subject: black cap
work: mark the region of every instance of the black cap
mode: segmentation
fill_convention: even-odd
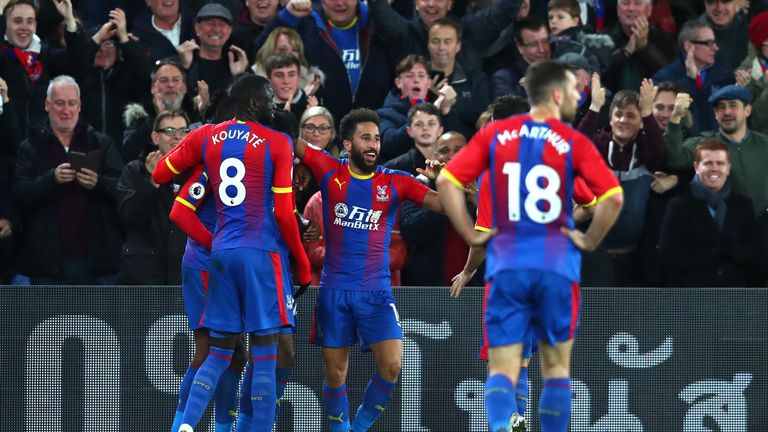
[[[233,22],[233,18],[231,12],[224,6],[220,4],[216,3],[208,3],[202,7],[199,11],[196,16],[196,22],[199,22],[205,19],[212,18],[220,18],[224,20],[231,26]]]

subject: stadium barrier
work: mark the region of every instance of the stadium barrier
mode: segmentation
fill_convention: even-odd
[[[768,289],[592,289],[583,289],[582,319],[573,359],[574,395],[571,431],[760,431],[768,425],[768,356]],[[168,431],[176,404],[176,393],[193,348],[178,287],[53,287],[0,286],[0,408],[0,431]],[[403,370],[394,398],[373,431],[486,431],[482,398],[485,365],[476,358],[481,334],[480,310],[482,289],[467,288],[458,300],[449,298],[445,288],[396,288],[401,323],[405,332]],[[316,290],[310,290],[298,303],[296,364],[275,431],[326,431],[321,398],[322,364],[319,349],[307,342]],[[348,391],[353,413],[373,369],[373,356],[354,350],[351,359]],[[532,366],[529,414],[534,431],[540,380],[537,368]],[[198,430],[212,430],[210,415]]]

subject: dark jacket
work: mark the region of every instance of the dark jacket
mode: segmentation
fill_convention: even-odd
[[[69,46],[78,66],[76,77],[81,88],[82,110],[82,117],[98,131],[107,134],[117,146],[121,146],[125,127],[122,118],[124,106],[130,102],[137,102],[150,86],[151,63],[143,54],[143,48],[138,42],[131,40],[123,44],[119,44],[118,58],[112,67],[107,70],[93,66],[94,57],[99,47],[94,41],[79,31],[77,45]]]
[[[259,49],[271,31],[280,26],[285,26],[295,29],[301,36],[304,46],[304,52],[310,65],[316,66],[326,74],[324,88],[329,89],[324,99],[324,106],[330,110],[338,126],[341,118],[354,108],[360,107],[379,108],[394,82],[393,65],[384,48],[385,43],[375,35],[370,25],[366,25],[368,18],[368,7],[362,2],[358,0],[360,30],[358,36],[360,51],[361,70],[357,89],[353,91],[341,53],[331,36],[326,19],[322,11],[315,11],[308,17],[297,19],[284,8],[277,17],[261,34],[254,48]]]
[[[143,46],[144,55],[153,62],[171,56],[177,56],[176,47],[152,25],[152,11],[147,7],[139,11],[130,28],[133,35],[139,38],[139,43]],[[180,38],[181,43],[194,37],[194,30],[193,17],[192,13],[182,7],[181,17]]]
[[[680,56],[677,60],[661,69],[653,76],[653,80],[656,84],[666,81],[671,81],[677,83],[681,92],[688,93],[693,98],[690,108],[694,121],[689,133],[696,135],[701,131],[708,131],[717,130],[719,126],[715,120],[714,111],[712,105],[708,100],[711,95],[722,87],[734,83],[733,69],[728,69],[717,63],[706,69],[701,91],[697,88],[696,80],[687,76],[684,57]]]
[[[662,226],[659,248],[660,258],[665,264],[665,278],[667,286],[720,287],[735,287],[746,286],[748,273],[757,254],[753,240],[756,234],[756,229],[752,205],[749,199],[734,191],[726,201],[726,215],[721,231],[711,216],[705,202],[694,197],[687,187],[683,192],[669,202]]]
[[[74,63],[66,49],[52,47],[43,41],[38,58],[42,66],[41,75],[34,83],[30,82],[21,64],[14,55],[9,53],[7,42],[2,42],[0,48],[0,76],[7,82],[9,97],[12,102],[22,135],[27,136],[32,128],[47,118],[47,114],[44,108],[48,84],[52,78],[64,73],[71,74],[75,72]],[[64,32],[68,42],[74,42],[75,33]]]
[[[530,64],[518,54],[511,65],[500,69],[493,73],[491,80],[491,95],[493,99],[510,94],[524,98],[528,97],[522,85],[520,85],[520,79],[524,77]]]
[[[14,191],[17,208],[23,221],[21,236],[20,271],[28,276],[55,276],[59,273],[60,251],[56,201],[57,192],[62,187],[54,181],[54,165],[46,153],[52,135],[49,124],[34,129],[28,138],[20,144],[15,164]],[[86,140],[86,151],[101,150],[99,178],[94,190],[84,190],[88,206],[87,237],[88,261],[94,274],[114,273],[119,268],[119,253],[123,238],[116,210],[117,198],[117,183],[122,164],[119,154],[108,136],[97,132],[90,126],[80,122],[74,131]]]
[[[491,102],[490,90],[487,78],[483,73],[477,70],[469,70],[456,61],[453,74],[449,77],[449,83],[457,93],[456,103],[452,108],[450,113],[446,116],[447,122],[445,130],[459,132],[469,140],[476,131],[475,126],[478,118]]]
[[[384,164],[385,167],[406,172],[414,176],[418,174],[415,168],[425,168],[426,164],[426,159],[420,151],[413,146],[406,152],[395,158],[390,160]]]
[[[465,15],[459,21],[463,31],[461,40],[462,48],[457,57],[469,70],[480,70],[482,61],[481,55],[485,48],[493,42],[506,27],[508,23],[514,20],[519,10],[522,0],[500,0],[495,2],[490,6],[473,13]],[[387,43],[390,54],[396,65],[403,57],[409,54],[419,54],[429,58],[428,43],[428,29],[417,13],[410,21],[399,15],[391,8],[386,0],[376,0],[370,2],[371,20],[375,30]]]
[[[643,78],[654,76],[657,71],[674,60],[678,52],[676,43],[672,35],[654,27],[649,27],[648,43],[644,48],[636,50],[632,55],[628,55],[624,48],[630,40],[618,23],[611,33],[615,48],[611,56],[602,76],[604,86],[614,92],[624,89],[638,91]]]
[[[181,263],[187,236],[167,218],[175,200],[174,184],[165,184],[156,189],[151,183],[151,175],[146,169],[143,160],[135,160],[128,163],[123,170],[117,187],[120,197],[118,212],[126,233],[126,241],[122,248],[119,282],[123,284],[158,285],[181,285]]]

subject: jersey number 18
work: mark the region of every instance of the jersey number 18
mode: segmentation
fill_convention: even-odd
[[[562,202],[558,194],[561,183],[560,177],[554,169],[546,165],[540,164],[531,168],[524,176],[525,186],[528,192],[523,204],[524,209],[529,219],[535,223],[544,224],[554,221],[559,217],[562,209]],[[515,222],[521,220],[521,208],[520,201],[522,172],[520,163],[514,162],[506,162],[503,166],[502,171],[508,178],[508,220]],[[547,210],[543,211],[536,205],[540,201],[548,202]],[[545,187],[540,186],[540,179],[545,179]]]

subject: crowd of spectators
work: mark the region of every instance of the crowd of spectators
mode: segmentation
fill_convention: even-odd
[[[232,77],[253,73],[270,80],[277,108],[293,113],[295,134],[336,156],[345,156],[336,132],[339,120],[354,107],[370,107],[382,117],[380,164],[418,176],[428,159],[447,162],[486,121],[492,99],[511,95],[526,98],[521,80],[530,64],[543,59],[557,59],[572,68],[582,96],[573,126],[590,138],[621,181],[627,200],[618,222],[598,251],[584,255],[583,286],[765,286],[768,282],[768,81],[768,0],[706,0],[700,3],[671,0],[501,0],[481,1],[425,0],[144,0],[0,0],[2,43],[0,67],[0,283],[69,284],[178,284],[184,235],[166,218],[178,186],[158,186],[149,175],[158,159],[177,144],[189,129],[213,120]],[[446,285],[461,270],[468,251],[444,217],[404,205],[390,252],[394,283],[406,285]],[[300,165],[295,168],[297,207],[310,220],[322,225],[322,206],[315,179]],[[325,247],[321,238],[305,245],[317,271],[321,265]],[[476,190],[466,190],[468,208],[476,207]],[[433,188],[432,179],[419,177]]]

